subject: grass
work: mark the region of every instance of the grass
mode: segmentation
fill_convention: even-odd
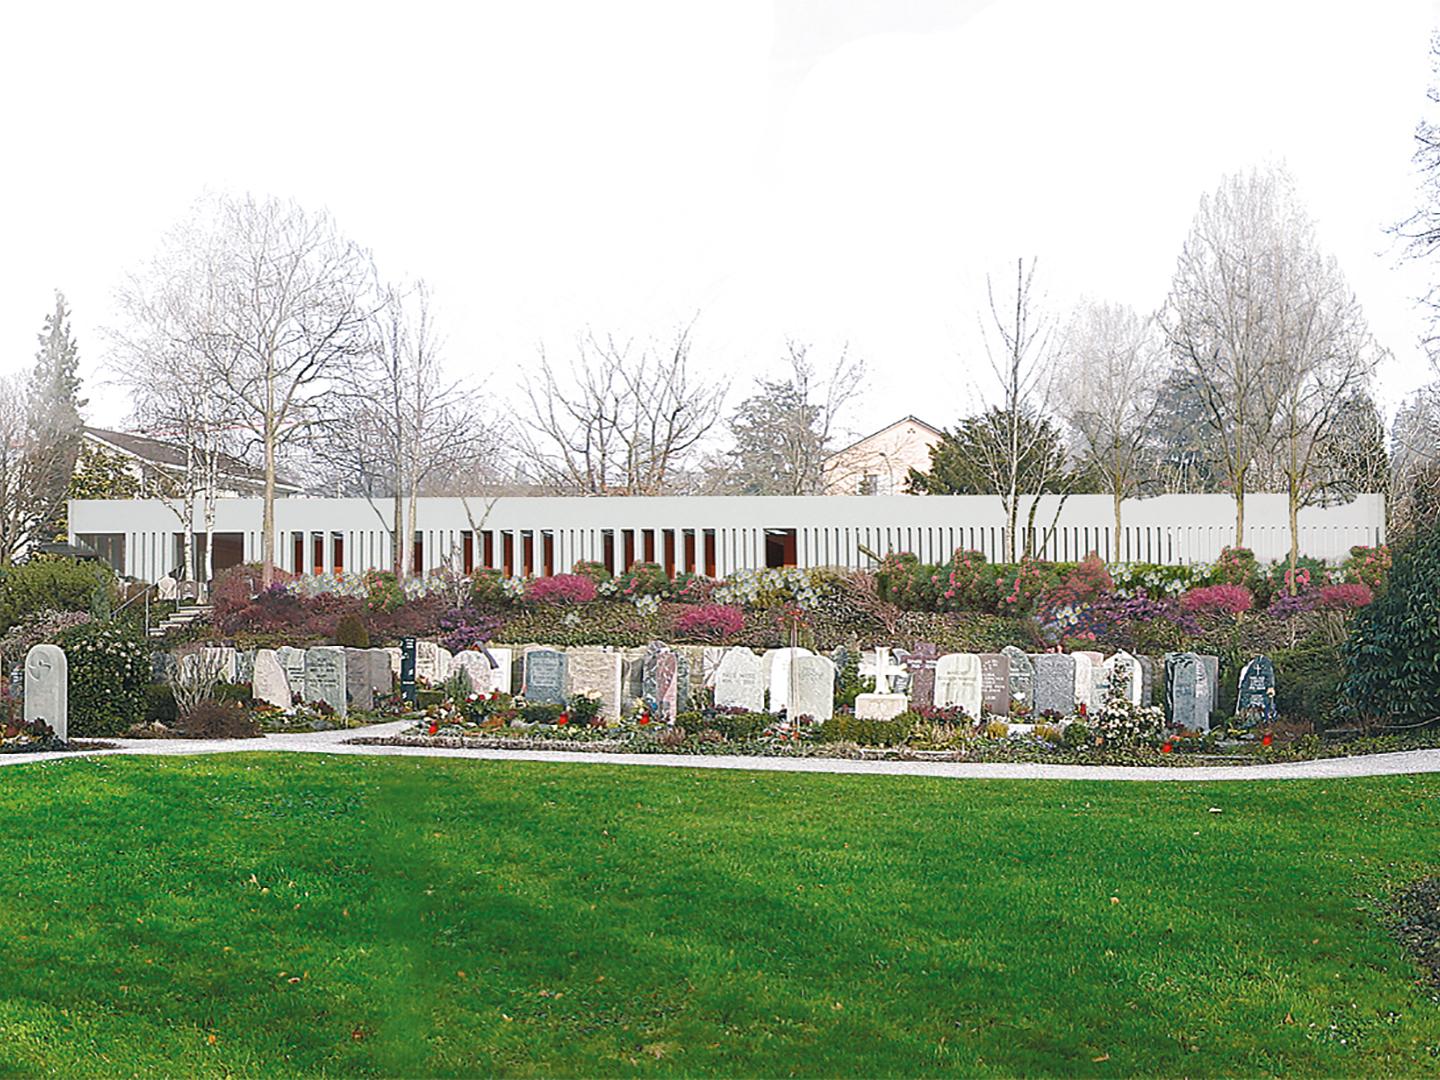
[[[1440,1064],[1440,1005],[1375,915],[1390,890],[1436,867],[1440,776],[1208,785],[947,781],[909,778],[706,772],[579,765],[232,754],[195,759],[71,759],[0,770],[0,1073],[11,1074],[848,1074],[1432,1074]]]

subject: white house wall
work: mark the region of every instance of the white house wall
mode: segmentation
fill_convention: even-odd
[[[537,570],[544,536],[552,537],[554,571],[565,571],[578,559],[602,560],[607,532],[614,533],[612,569],[623,569],[624,530],[634,533],[634,559],[643,558],[645,534],[654,535],[657,561],[664,562],[664,536],[671,535],[677,563],[683,560],[686,532],[694,535],[696,565],[705,567],[710,544],[717,575],[765,566],[766,530],[794,530],[797,566],[872,566],[872,555],[910,551],[925,561],[942,561],[959,547],[981,550],[991,561],[1003,558],[1004,513],[999,498],[987,496],[830,496],[826,497],[664,497],[642,498],[519,497],[495,499],[419,498],[416,523],[423,538],[423,571],[460,563],[464,534],[473,528],[492,535],[492,566],[502,564],[504,536],[511,536],[518,563],[525,532],[535,536]],[[1123,536],[1114,538],[1112,503],[1108,496],[1041,497],[1034,519],[1047,559],[1076,560],[1094,550],[1111,562],[1195,563],[1213,561],[1233,538],[1234,504],[1226,495],[1171,495],[1125,502]],[[307,561],[313,534],[323,534],[326,569],[331,569],[331,534],[343,536],[346,571],[391,567],[390,505],[359,499],[285,498],[275,501],[277,564],[293,570],[292,533],[305,533]],[[179,520],[170,504],[159,500],[72,500],[69,505],[70,534],[124,534],[126,574],[151,582],[171,568]],[[1353,545],[1384,542],[1384,498],[1365,494],[1345,506],[1307,508],[1300,513],[1300,550],[1305,555],[1339,562]],[[1262,562],[1284,558],[1290,546],[1285,496],[1261,494],[1246,497],[1246,543]],[[243,535],[245,559],[260,558],[262,499],[219,499],[214,531]],[[481,565],[484,540],[474,543],[474,564]],[[205,530],[197,508],[193,531]]]

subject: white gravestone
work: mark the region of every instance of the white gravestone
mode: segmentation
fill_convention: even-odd
[[[791,676],[793,684],[793,691],[788,714],[793,720],[806,715],[818,723],[830,720],[834,713],[834,690],[836,674],[835,664],[828,657],[809,655],[794,658],[791,663]]]
[[[1104,662],[1102,683],[1105,688],[1106,699],[1098,703],[1102,707],[1111,700],[1124,699],[1137,706],[1141,703],[1142,681],[1142,673],[1138,660],[1128,653],[1121,650]]]
[[[1085,653],[1073,654],[1075,665],[1075,702],[1077,706],[1083,704],[1088,711],[1095,708],[1094,696],[1095,684],[1095,667],[1089,654]]]
[[[418,681],[434,686],[438,684],[443,677],[439,673],[439,647],[437,643],[426,641],[416,641],[416,677]]]
[[[618,723],[621,713],[622,696],[621,681],[623,657],[619,651],[593,647],[568,650],[568,662],[565,669],[568,686],[567,698],[573,701],[575,694],[596,698],[600,703],[600,716],[608,723]]]
[[[737,646],[727,650],[716,671],[714,686],[714,700],[717,708],[738,708],[753,712],[762,712],[765,707],[764,667],[762,660],[747,647]]]
[[[935,706],[940,707],[959,707],[972,719],[980,719],[983,695],[982,667],[979,655],[968,653],[951,653],[938,658],[935,674]]]
[[[68,737],[68,661],[62,649],[55,645],[42,643],[32,647],[27,654],[25,663],[24,696],[24,719],[27,724],[43,723],[49,726],[57,740],[66,741]]]
[[[346,716],[348,711],[347,692],[346,649],[336,646],[322,646],[306,650],[305,666],[304,699],[307,703],[323,702],[330,705],[338,716]]]
[[[282,709],[290,709],[292,702],[291,691],[286,673],[275,650],[261,649],[256,652],[252,677],[252,695],[254,699]]]
[[[288,684],[293,692],[304,694],[305,650],[288,646],[282,646],[277,652],[277,657],[285,672]]]
[[[455,654],[453,660],[454,671],[464,675],[471,694],[488,695],[491,691],[492,678],[490,662],[482,653],[474,650],[464,650]]]
[[[791,664],[796,657],[813,655],[810,650],[801,648],[786,648],[767,651],[762,659],[767,663],[767,682],[770,696],[769,712],[777,714],[787,708],[791,685]]]
[[[892,665],[888,649],[876,648],[872,665],[875,681],[875,692],[857,695],[855,707],[856,719],[883,720],[890,719],[903,713],[909,705],[907,695],[890,692],[890,676],[900,670]]]

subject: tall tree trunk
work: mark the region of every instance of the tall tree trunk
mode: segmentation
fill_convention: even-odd
[[[1123,524],[1122,517],[1123,487],[1117,483],[1112,489],[1114,524],[1114,530],[1111,548],[1111,561],[1117,563],[1124,561],[1123,546]]]
[[[1245,474],[1242,470],[1236,478],[1234,494],[1236,509],[1235,548],[1244,548],[1244,508],[1245,486]]]
[[[397,471],[393,499],[393,545],[392,560],[394,572],[398,580],[403,580],[406,575],[406,559],[402,542],[405,521],[404,508],[404,500],[398,472]]]
[[[275,564],[274,510],[276,474],[276,448],[277,426],[274,401],[274,373],[267,371],[266,386],[266,410],[264,420],[264,487],[262,525],[262,588],[267,589],[273,584]]]
[[[1298,533],[1298,514],[1300,499],[1299,488],[1292,475],[1288,488],[1288,502],[1290,537],[1289,568],[1289,593],[1293,596],[1298,593],[1297,571],[1299,554]]]

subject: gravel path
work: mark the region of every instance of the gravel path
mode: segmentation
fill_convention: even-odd
[[[239,752],[288,752],[409,757],[433,757],[740,770],[938,777],[957,779],[1048,779],[1158,781],[1219,781],[1336,778],[1440,772],[1440,750],[1434,749],[1264,765],[1181,767],[1091,766],[1026,763],[968,763],[921,761],[867,761],[846,759],[603,753],[538,750],[498,750],[346,744],[345,740],[361,735],[382,738],[395,735],[414,725],[407,720],[356,729],[302,734],[276,734],[257,739],[227,740],[114,740],[116,749],[82,752],[75,755],[49,753],[0,755],[0,766],[56,761],[73,756],[94,757],[120,754],[170,757]]]

